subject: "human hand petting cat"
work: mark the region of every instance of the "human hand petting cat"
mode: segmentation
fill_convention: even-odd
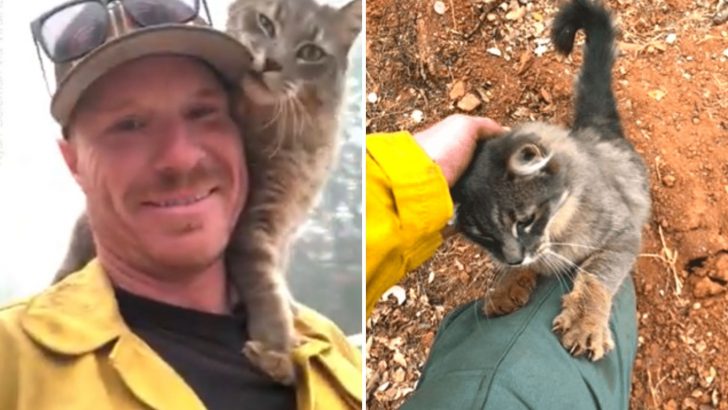
[[[479,140],[494,136],[507,131],[507,128],[503,127],[490,118],[470,116],[461,114],[455,114],[444,119],[427,129],[415,134],[414,138],[427,154],[431,158],[439,165],[449,186],[453,186],[467,167],[472,158],[476,145]]]

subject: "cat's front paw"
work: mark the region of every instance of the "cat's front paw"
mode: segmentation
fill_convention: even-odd
[[[523,270],[517,272],[509,273],[507,277],[503,278],[502,283],[494,288],[487,292],[483,304],[483,311],[486,316],[491,317],[506,315],[524,306],[528,301],[536,285],[536,274],[529,270]]]
[[[565,295],[563,309],[553,322],[553,331],[560,335],[562,345],[574,356],[586,355],[593,361],[597,361],[614,348],[614,343],[609,325],[608,318],[597,312],[590,312],[588,305],[581,305],[570,295]]]
[[[254,341],[247,341],[242,351],[248,359],[256,366],[278,382],[285,385],[294,385],[296,378],[296,371],[291,352],[271,350],[265,347],[262,342]]]

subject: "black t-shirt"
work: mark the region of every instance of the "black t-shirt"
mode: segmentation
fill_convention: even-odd
[[[128,326],[173,368],[195,392],[209,410],[219,410],[249,408],[262,409],[295,409],[295,388],[280,385],[252,365],[242,352],[246,336],[244,319],[237,316],[212,314],[170,305],[135,295],[115,287],[115,292],[121,314]]]

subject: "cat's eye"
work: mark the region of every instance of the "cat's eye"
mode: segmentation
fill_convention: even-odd
[[[536,218],[535,212],[534,214],[532,214],[527,218],[521,221],[517,221],[517,227],[522,230],[528,228],[535,222]]]
[[[268,17],[261,13],[258,13],[258,23],[260,27],[268,37],[273,38],[275,37],[275,28],[273,23]]]
[[[308,62],[316,62],[320,60],[325,56],[325,52],[319,47],[313,44],[306,44],[299,49],[297,53],[297,57],[302,60]]]

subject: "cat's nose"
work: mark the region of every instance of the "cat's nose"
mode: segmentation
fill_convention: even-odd
[[[268,58],[266,58],[264,63],[263,72],[280,71],[282,70],[282,66],[276,61],[272,59]]]
[[[506,256],[506,261],[509,265],[514,266],[518,266],[522,264],[524,260],[524,257],[520,256]]]

